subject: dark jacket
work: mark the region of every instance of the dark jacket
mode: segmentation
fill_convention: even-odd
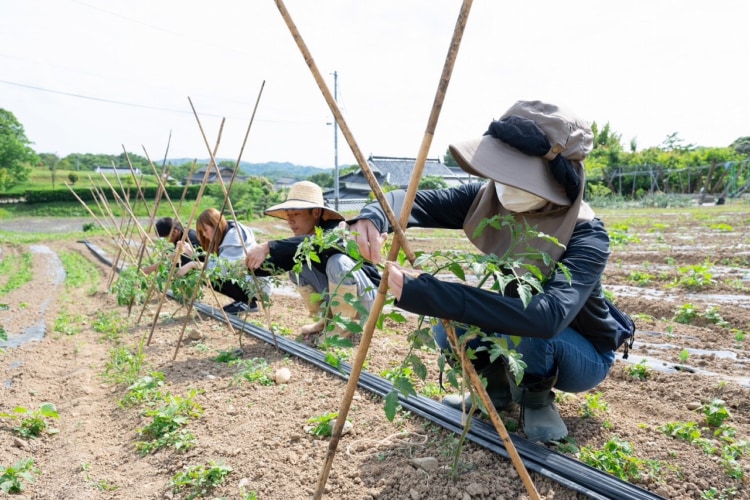
[[[291,271],[295,264],[294,258],[300,244],[309,236],[303,235],[277,240],[268,241],[270,254],[262,267],[255,271],[255,276],[268,276],[276,273],[272,269],[278,270]],[[321,262],[312,262],[312,267],[325,274],[327,262],[331,256],[343,252],[334,248],[329,248],[317,251]],[[362,269],[375,286],[379,286],[381,276],[375,265],[369,262],[365,262]],[[320,227],[325,231],[329,231],[335,229],[338,225],[340,221],[332,220],[321,222]]]
[[[425,272],[417,278],[405,276],[403,291],[398,306],[413,313],[457,321],[478,327],[485,331],[530,337],[551,338],[570,326],[587,338],[601,353],[617,349],[618,324],[610,313],[603,292],[601,280],[610,253],[608,233],[599,219],[578,223],[560,260],[568,269],[571,275],[571,281],[561,272],[556,270],[544,286],[544,293],[535,295],[525,309],[520,299],[460,283],[444,282]],[[481,186],[478,182],[454,188],[417,192],[408,227],[424,227],[461,229],[469,209]],[[365,207],[358,218],[370,219],[381,232],[391,231],[390,225],[378,202]],[[397,210],[403,205],[405,191],[391,191],[385,195],[389,204]]]
[[[188,232],[187,239],[193,247],[194,251],[195,258],[198,260],[203,261],[205,257],[203,254],[202,250],[197,233],[194,229],[189,229]],[[180,257],[181,263],[179,264],[184,265],[193,260],[193,257],[187,255],[183,253]]]

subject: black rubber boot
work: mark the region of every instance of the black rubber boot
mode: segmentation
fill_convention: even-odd
[[[543,377],[525,374],[520,387],[511,382],[510,388],[514,401],[521,405],[520,422],[529,441],[547,443],[565,438],[568,434],[567,428],[558,411],[554,402],[556,394],[551,390],[557,380],[557,371],[553,376]]]
[[[501,358],[484,369],[477,372],[480,376],[483,376],[487,380],[486,390],[496,410],[501,411],[510,409],[515,405],[510,390],[510,385],[506,368],[505,363]],[[471,396],[469,392],[464,395],[447,395],[441,402],[446,405],[460,410],[471,408]],[[481,411],[486,412],[479,401]]]

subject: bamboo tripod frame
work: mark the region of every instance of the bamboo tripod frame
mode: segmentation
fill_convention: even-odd
[[[329,106],[344,136],[396,234],[388,256],[388,261],[394,261],[402,248],[413,265],[415,259],[402,228],[406,226],[443,102],[471,6],[472,0],[464,0],[458,18],[426,129],[401,211],[401,220],[397,221],[394,213],[384,197],[382,190],[361,153],[335,101],[325,83],[310,53],[282,1],[275,0],[276,4]],[[386,265],[378,288],[376,298],[367,320],[333,430],[329,446],[314,496],[317,500],[322,497],[335,454],[374,332],[375,324],[384,304],[388,285],[388,269]],[[465,353],[459,346],[454,329],[449,324],[447,330],[452,344],[459,354],[464,368],[468,374],[472,386],[490,412],[492,422],[502,439],[516,469],[523,481],[531,498],[538,499],[539,495],[524,465],[473,366],[466,358]]]

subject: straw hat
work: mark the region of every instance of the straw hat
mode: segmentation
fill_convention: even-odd
[[[323,220],[343,220],[346,218],[336,211],[328,207],[324,200],[321,187],[314,183],[309,181],[299,181],[291,186],[285,202],[272,206],[265,211],[266,216],[267,215],[287,220],[287,210],[322,209],[322,216]]]

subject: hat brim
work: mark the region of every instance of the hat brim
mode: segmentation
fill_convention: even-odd
[[[567,206],[572,205],[562,185],[554,179],[545,161],[541,158],[527,155],[507,145],[500,140],[488,135],[477,139],[469,140],[449,145],[452,156],[463,170],[470,174],[485,178],[526,191],[560,206]]]
[[[314,203],[301,200],[288,200],[280,204],[275,205],[267,209],[264,213],[269,216],[280,218],[286,220],[288,219],[287,214],[287,210],[303,210],[319,208],[319,209],[323,210],[323,220],[345,220],[345,217],[335,210]]]

